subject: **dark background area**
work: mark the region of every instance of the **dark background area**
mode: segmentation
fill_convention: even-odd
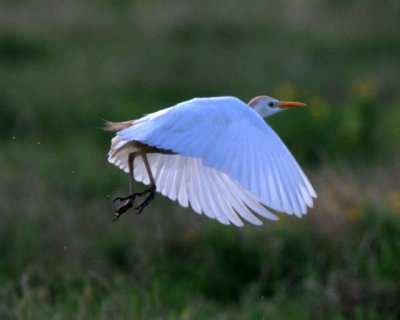
[[[0,315],[4,319],[308,319],[395,319],[400,317],[400,165],[399,161],[400,123],[400,3],[396,1],[335,1],[331,0],[269,1],[60,1],[4,1],[0,5]],[[128,176],[105,160],[112,135],[101,130],[104,120],[119,121],[133,119],[193,97],[233,95],[247,101],[258,95],[270,95],[279,99],[305,101],[308,107],[271,117],[268,122],[286,143],[306,172],[319,195],[315,207],[302,220],[281,214],[278,222],[265,221],[264,226],[225,227],[159,196],[142,215],[126,214],[116,223],[112,223],[112,197],[127,192]]]

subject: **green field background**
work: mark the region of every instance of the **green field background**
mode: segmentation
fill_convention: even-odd
[[[212,1],[44,0],[2,0],[0,8],[0,319],[399,319],[400,313],[400,2],[387,0]],[[304,101],[308,107],[280,114],[267,120],[288,146],[309,177],[319,196],[313,209],[302,219],[281,214],[278,222],[265,221],[264,225],[239,228],[222,225],[160,196],[140,215],[126,214],[116,223],[112,223],[112,198],[128,191],[128,175],[106,162],[106,156],[112,134],[101,130],[104,120],[117,121],[132,119],[193,97],[233,95],[247,101],[258,95],[270,95],[279,99]]]

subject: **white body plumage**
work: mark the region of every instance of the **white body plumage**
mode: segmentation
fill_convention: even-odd
[[[287,148],[278,136],[262,118],[271,115],[291,106],[299,106],[304,104],[289,102],[282,102],[266,96],[254,98],[248,105],[235,97],[196,98],[148,115],[124,124],[113,139],[108,160],[126,172],[129,172],[128,155],[135,150],[132,142],[162,150],[170,150],[173,154],[153,152],[146,153],[157,191],[185,207],[190,206],[196,213],[201,213],[224,224],[243,225],[243,219],[253,224],[262,224],[259,216],[274,220],[278,217],[268,209],[294,214],[299,217],[306,213],[308,207],[312,207],[316,194],[309,181]],[[139,157],[135,160],[133,174],[135,180],[149,185],[150,181],[143,159]]]

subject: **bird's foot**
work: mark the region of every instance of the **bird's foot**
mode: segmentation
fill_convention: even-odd
[[[138,193],[134,193],[124,197],[116,197],[113,201],[114,204],[117,201],[124,202],[124,204],[117,209],[114,214],[113,221],[115,221],[124,213],[133,206],[134,201]]]
[[[144,200],[136,207],[135,207],[137,215],[138,214],[140,214],[147,205],[154,199],[156,190],[156,186],[154,185],[149,188],[141,192],[134,193],[129,195],[125,197],[117,197],[113,200],[113,204],[114,203],[118,201],[123,202],[125,203],[117,209],[114,214],[113,221],[115,221],[124,213],[131,208],[132,208],[136,197],[142,196],[148,194]]]
[[[144,195],[144,194],[148,193],[147,197],[136,207],[134,208],[138,211],[135,212],[138,214],[140,214],[147,205],[155,198],[156,187],[157,186],[153,185],[151,187],[140,193],[140,195]]]

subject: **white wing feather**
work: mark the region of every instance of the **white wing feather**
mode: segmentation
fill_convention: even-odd
[[[233,223],[239,227],[243,224],[240,217],[254,224],[262,224],[253,212],[270,219],[278,219],[266,207],[298,216],[305,214],[308,207],[312,207],[316,193],[294,158],[281,140],[256,112],[243,102],[233,97],[222,97],[218,98],[197,98],[149,115],[138,120],[130,127],[116,133],[123,142],[136,141],[159,148],[174,151],[177,155],[148,154],[150,165],[156,181],[157,191],[186,207],[190,205],[197,213],[203,212],[207,216],[225,224]],[[143,164],[139,156],[135,162],[135,180],[150,183]],[[127,152],[119,152],[108,160],[127,172]]]

